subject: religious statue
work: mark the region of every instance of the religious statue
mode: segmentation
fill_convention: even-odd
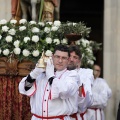
[[[54,20],[60,20],[60,6],[61,0],[57,0],[57,4],[58,3],[56,7],[55,5],[54,14]]]
[[[12,18],[10,19],[16,19],[18,22],[21,18],[21,13],[20,0],[11,0],[11,12]]]
[[[60,8],[60,0],[44,0],[43,12],[41,13],[43,13],[42,16],[42,21],[54,21],[54,12],[57,20],[59,17],[58,16],[60,15],[56,15],[60,13],[58,11]],[[58,6],[58,4],[59,4],[59,5]],[[56,11],[55,12],[55,10],[56,10]]]
[[[23,18],[29,21],[31,20],[38,21],[36,22],[41,21],[49,21],[53,22],[55,20],[59,20],[60,18],[60,0],[30,0],[32,1],[28,0],[11,0],[11,9],[12,19],[14,19],[18,20],[22,18]]]

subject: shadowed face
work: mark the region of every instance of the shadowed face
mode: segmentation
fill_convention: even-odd
[[[95,79],[99,77],[101,72],[101,68],[97,65],[94,65],[93,70],[93,74]]]
[[[57,71],[61,71],[65,69],[66,67],[67,69],[69,59],[68,52],[65,52],[57,50],[54,54],[53,56],[53,60],[54,66]]]
[[[81,61],[78,55],[77,56],[75,52],[71,52],[70,55],[70,56],[68,67],[69,71],[70,70],[78,68],[80,68],[81,62]]]

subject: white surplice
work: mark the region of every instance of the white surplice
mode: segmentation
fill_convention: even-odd
[[[91,107],[90,108],[89,110],[88,108],[87,114],[88,118],[86,119],[91,120],[105,120],[104,115],[104,111],[103,111],[104,109],[107,105],[107,103],[109,99],[111,96],[112,92],[105,80],[101,78],[96,78],[93,83],[92,89],[93,97],[93,103]]]
[[[27,91],[24,89],[26,77],[24,77],[21,81],[19,85],[19,91],[20,93],[25,95],[30,96],[31,113],[35,114],[39,116],[43,116],[46,117],[64,115],[68,115],[64,117],[64,120],[68,120],[70,119],[69,114],[70,115],[77,112],[78,110],[77,100],[78,98],[78,90],[79,86],[78,85],[77,72],[73,70],[74,71],[69,71],[65,69],[66,70],[61,71],[57,71],[55,74],[56,77],[55,78],[53,81],[52,85],[50,86],[48,81],[45,75],[45,73],[41,73],[37,78],[35,82],[31,88]],[[34,116],[32,116],[32,120],[39,120],[41,119]]]
[[[79,68],[81,69],[76,69],[77,72],[79,76],[79,81],[81,85],[78,86],[84,85],[83,86],[85,94],[85,97],[82,93],[82,96],[79,96],[78,94],[78,108],[77,119],[80,120],[87,120],[86,112],[88,107],[92,104],[93,100],[92,96],[92,92],[91,87],[93,83],[94,78],[93,75],[93,70],[91,69]],[[82,118],[80,114],[83,114],[84,112],[83,119]],[[75,120],[75,118],[71,118],[71,120]]]

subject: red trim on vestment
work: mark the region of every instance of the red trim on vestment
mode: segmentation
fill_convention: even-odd
[[[58,118],[64,120],[64,117],[68,115],[64,115],[54,116],[45,117],[34,114],[33,114],[36,118],[47,119],[54,119]]]

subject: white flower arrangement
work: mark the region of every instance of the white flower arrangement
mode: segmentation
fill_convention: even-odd
[[[0,20],[0,57],[8,57],[14,54],[15,57],[19,59],[19,61],[22,61],[24,59],[30,60],[34,62],[37,62],[40,57],[41,56],[43,51],[44,51],[47,56],[51,56],[55,46],[58,44],[68,44],[68,41],[66,37],[65,39],[65,33],[67,28],[66,25],[69,26],[71,25],[71,22],[61,23],[60,21],[48,22],[44,23],[44,22],[35,23],[37,22],[33,21],[28,22],[27,20],[23,19],[20,20],[18,25],[16,20],[10,20],[8,23],[7,21],[3,19],[4,20]],[[80,22],[81,23],[72,23],[72,26],[80,27],[81,26],[81,30],[79,27],[78,31],[77,28],[74,28],[74,32],[76,29],[79,33],[82,29],[81,33],[80,33],[82,38],[74,43],[77,45],[79,45],[82,53],[83,58],[83,65],[87,66],[89,64],[93,64],[93,62],[95,59],[94,55],[93,54],[93,50],[96,49],[96,50],[100,49],[100,44],[97,43],[93,41],[88,41],[88,40],[84,38],[87,37],[90,32],[90,29]],[[66,32],[70,32],[70,30]]]

